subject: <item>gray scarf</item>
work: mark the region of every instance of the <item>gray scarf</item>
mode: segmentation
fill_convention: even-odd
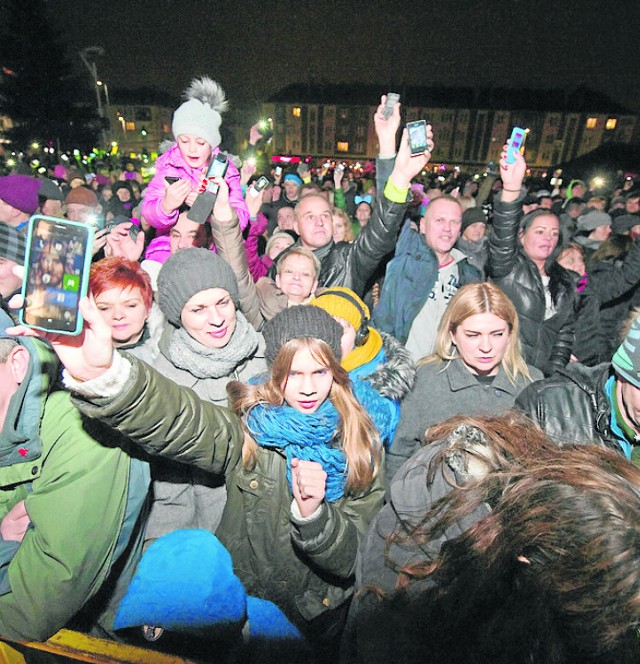
[[[222,348],[210,348],[193,339],[184,328],[180,327],[172,334],[168,349],[168,359],[177,367],[185,370],[198,378],[218,378],[228,376],[241,364],[250,359],[258,347],[259,335],[240,311],[236,311],[236,326],[228,343]]]

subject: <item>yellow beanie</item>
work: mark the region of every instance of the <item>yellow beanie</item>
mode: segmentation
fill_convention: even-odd
[[[329,287],[310,300],[309,304],[322,309],[335,318],[340,318],[348,322],[358,332],[363,322],[363,313],[367,323],[370,318],[370,312],[368,307],[354,291],[343,287]],[[364,344],[357,346],[342,360],[341,365],[348,372],[373,360],[382,348],[383,344],[382,338],[378,331],[369,326],[368,338]]]

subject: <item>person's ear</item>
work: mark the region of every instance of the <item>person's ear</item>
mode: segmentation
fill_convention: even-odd
[[[28,350],[24,346],[18,345],[11,352],[7,360],[13,379],[18,383],[22,383],[26,376],[28,370],[30,359],[30,355]]]
[[[275,283],[278,288],[281,288],[280,283],[280,274],[276,274],[275,279]]]

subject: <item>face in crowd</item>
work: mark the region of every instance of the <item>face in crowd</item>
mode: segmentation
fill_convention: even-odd
[[[441,264],[447,259],[460,234],[462,219],[462,209],[457,201],[443,197],[439,197],[428,206],[420,222],[420,232],[424,237],[426,243],[437,256]]]
[[[221,288],[210,288],[197,293],[188,300],[181,313],[181,323],[188,334],[194,339],[205,346],[211,348],[223,348],[229,343],[236,326],[236,307],[228,291]]]
[[[294,230],[300,237],[302,245],[313,250],[326,246],[333,239],[333,225],[331,207],[324,197],[317,195],[310,195],[303,198],[296,207],[296,217],[294,225]]]

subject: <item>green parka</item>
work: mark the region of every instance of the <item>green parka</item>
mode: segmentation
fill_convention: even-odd
[[[243,435],[240,423],[231,412],[201,400],[191,390],[174,384],[143,363],[129,357],[133,367],[124,390],[111,400],[78,401],[78,407],[87,414],[115,427],[150,453],[168,457],[214,473],[225,473],[228,497],[217,535],[232,555],[235,571],[244,584],[248,593],[273,601],[303,630],[306,622],[343,603],[352,595],[356,554],[361,537],[382,505],[384,490],[380,474],[362,495],[345,497],[333,503],[323,503],[319,517],[307,522],[296,521],[291,512],[292,495],[286,477],[286,457],[277,450],[259,448],[257,464],[251,471],[242,467],[241,456]],[[226,426],[220,426],[220,418],[227,418]],[[237,427],[228,426],[235,420]]]

